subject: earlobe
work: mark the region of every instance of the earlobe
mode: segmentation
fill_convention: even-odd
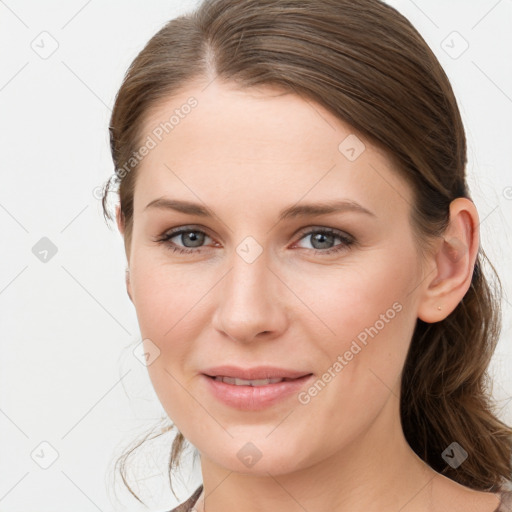
[[[116,221],[119,231],[124,238],[125,225],[124,216],[121,210],[120,203],[116,207]],[[129,267],[126,268],[125,276],[126,290],[131,302],[133,303],[133,300],[131,292],[130,273]],[[127,253],[128,263],[129,265],[129,258]]]
[[[127,267],[125,274],[125,280],[127,293],[129,297],[131,302],[133,303],[133,299],[131,293],[130,273],[129,267],[128,269]]]
[[[418,317],[425,322],[432,323],[440,321],[447,317],[457,306],[463,298],[470,286],[479,245],[479,237],[478,228],[479,222],[477,210],[472,201],[466,198],[456,198],[450,205],[450,221],[432,259],[433,268],[427,277],[419,306]]]
[[[116,222],[119,230],[122,235],[124,235],[124,217],[121,211],[120,205],[119,203],[116,207]]]

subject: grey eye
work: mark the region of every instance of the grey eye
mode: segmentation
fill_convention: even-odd
[[[201,246],[204,242],[205,238],[205,234],[199,231],[187,231],[175,236],[179,236],[182,243],[185,247],[197,247]]]
[[[322,232],[310,235],[310,240],[313,248],[318,249],[324,249],[333,247],[336,236],[331,234],[323,233]]]

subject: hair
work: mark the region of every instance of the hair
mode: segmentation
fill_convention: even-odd
[[[422,253],[432,240],[442,235],[449,222],[449,204],[457,197],[470,198],[466,178],[466,140],[462,120],[450,82],[433,52],[411,23],[391,6],[376,0],[204,0],[194,11],[170,21],[154,35],[131,64],[116,97],[109,128],[112,154],[116,172],[105,184],[102,203],[106,220],[113,218],[107,207],[107,194],[117,184],[126,251],[130,247],[133,218],[133,198],[138,166],[123,172],[143,140],[143,126],[149,112],[192,84],[219,79],[244,88],[272,86],[317,102],[385,152],[414,193],[410,221]],[[498,418],[487,370],[501,332],[501,282],[480,246],[468,291],[452,313],[438,323],[425,323],[418,318],[402,373],[400,411],[403,433],[414,452],[435,470],[461,484],[477,490],[496,492],[505,489],[512,477],[512,429]],[[457,469],[446,464],[441,454],[454,440],[468,452],[468,457]],[[171,471],[177,466],[186,441],[179,431],[173,442],[168,470],[172,490]],[[491,276],[484,275],[484,263]],[[125,453],[120,469],[124,472]]]

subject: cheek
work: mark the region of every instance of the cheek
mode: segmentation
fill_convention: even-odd
[[[310,276],[309,288],[304,280],[297,293],[316,315],[305,315],[302,327],[307,330],[307,338],[315,341],[316,348],[322,352],[319,370],[320,381],[315,389],[307,390],[302,403],[322,402],[325,412],[339,416],[341,409],[359,414],[361,403],[371,403],[379,408],[388,396],[391,388],[397,386],[416,321],[411,284],[416,280],[414,255],[399,257],[393,254],[375,253],[372,261],[356,267],[339,269],[331,275]],[[351,414],[344,416],[343,421],[350,421]],[[317,395],[325,398],[315,399]]]
[[[407,308],[413,297],[410,293],[414,287],[411,283],[417,280],[415,257],[412,250],[406,254],[397,254],[387,248],[366,253],[352,260],[348,258],[344,264],[333,268],[318,268],[308,272],[303,268],[288,274],[285,278],[294,285],[294,292],[304,305],[296,304],[294,320],[304,324],[310,331],[310,339],[327,348],[332,355],[344,348],[348,349],[351,340],[358,337],[362,343],[376,330],[380,333],[403,330],[404,326],[395,320],[398,316],[405,317],[403,313],[398,314],[398,310]],[[391,337],[390,342],[401,342],[395,337]]]
[[[195,312],[200,311],[202,306],[201,300],[213,285],[215,276],[207,269],[193,268],[189,265],[169,264],[165,259],[164,248],[157,250],[145,251],[141,250],[133,254],[131,265],[131,282],[132,294],[141,332],[144,337],[154,337],[158,339],[172,338],[175,331],[190,323],[189,318],[193,316]]]
[[[210,268],[183,264],[168,264],[164,250],[145,250],[141,245],[139,250],[133,252],[130,268],[132,295],[142,339],[148,340],[148,350],[159,354],[147,368],[153,386],[161,402],[171,419],[197,415],[197,406],[185,389],[193,386],[188,382],[195,369],[190,367],[195,348],[195,341],[201,337],[201,331],[206,327],[212,311],[205,311],[208,306],[208,293],[214,289],[215,284],[219,279],[219,272]]]

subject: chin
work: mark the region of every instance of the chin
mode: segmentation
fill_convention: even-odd
[[[219,442],[215,451],[210,450],[215,441],[211,440],[207,450],[201,452],[203,457],[205,456],[216,464],[230,471],[255,476],[262,476],[286,474],[308,466],[308,458],[304,451],[304,443],[291,444],[287,446],[279,439],[272,440],[268,437],[268,429],[260,435],[237,436],[226,443]],[[299,444],[303,448],[298,448]]]

